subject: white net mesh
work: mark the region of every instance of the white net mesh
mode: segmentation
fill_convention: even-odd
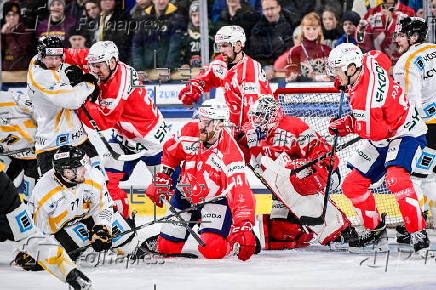
[[[316,83],[304,83],[305,87],[285,88],[277,89],[275,93],[279,97],[279,101],[286,115],[298,117],[302,119],[322,136],[331,144],[333,144],[333,136],[328,133],[328,125],[331,118],[337,116],[339,108],[340,95],[335,88],[328,83],[329,87],[324,84]],[[382,180],[370,188],[374,195],[379,213],[387,212],[387,225],[394,226],[400,224],[403,220],[394,196],[387,188],[383,180]],[[360,218],[354,209],[349,199],[348,200],[339,189],[331,192],[331,198],[341,209],[347,216],[354,225],[361,225],[362,223]],[[337,152],[340,159],[340,163],[339,168],[343,179],[350,170],[347,167],[347,163],[355,150],[363,141],[358,142],[343,149]],[[344,144],[348,141],[357,137],[357,135],[349,135],[338,139],[338,145]],[[344,99],[343,110],[344,115],[351,111],[345,97]],[[324,87],[319,86],[324,85]]]

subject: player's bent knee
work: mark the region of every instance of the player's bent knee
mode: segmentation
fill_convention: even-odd
[[[360,196],[366,193],[371,183],[371,180],[363,176],[358,170],[354,169],[346,176],[342,185],[342,190],[345,196],[351,198],[355,197]]]
[[[185,243],[186,242],[177,242],[171,241],[161,236],[159,236],[158,239],[158,252],[161,253],[166,253],[170,254],[177,253],[181,253],[182,250]]]
[[[208,232],[206,232],[201,234],[201,238],[206,245],[203,247],[199,245],[198,248],[199,252],[207,259],[220,259],[225,257],[228,252],[228,243],[226,239],[222,236],[214,233]]]
[[[386,178],[386,184],[389,190],[394,193],[400,192],[404,190],[409,188],[413,188],[413,184],[411,180],[409,172],[408,173],[406,169],[400,167],[392,166],[387,169]]]

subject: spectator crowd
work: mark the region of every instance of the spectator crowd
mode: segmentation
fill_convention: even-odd
[[[200,22],[200,0],[31,0],[3,1],[1,27],[2,70],[9,71],[27,70],[29,62],[36,52],[36,44],[40,38],[49,35],[55,35],[64,40],[66,47],[79,48],[88,48],[94,43],[101,40],[111,40],[119,47],[120,60],[131,65],[140,71],[161,68],[175,69],[180,68],[201,67]],[[370,1],[358,0],[366,9],[358,12],[342,5],[348,1],[333,0],[203,0],[207,3],[210,50],[210,58],[214,57],[213,36],[220,27],[227,25],[239,25],[244,29],[247,39],[245,52],[263,65],[269,79],[273,78],[278,72],[285,76],[287,81],[328,81],[325,71],[325,62],[331,49],[344,42],[350,42],[358,45],[364,52],[375,49],[385,52],[391,59],[394,64],[399,56],[394,34],[396,25],[405,16],[423,16],[422,0],[378,0]],[[436,18],[436,0],[432,0],[432,14]],[[374,2],[371,8],[368,2]]]

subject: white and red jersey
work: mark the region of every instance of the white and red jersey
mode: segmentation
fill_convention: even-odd
[[[138,83],[137,73],[133,68],[119,61],[117,67],[112,75],[107,81],[99,83],[100,94],[96,103],[86,101],[85,106],[101,130],[111,128],[115,128],[122,137],[141,144],[147,149],[146,156],[152,156],[160,152],[163,144],[168,138],[168,128],[165,123],[161,113],[147,94],[145,87]],[[88,127],[92,128],[88,119],[80,109],[79,117]]]
[[[251,105],[258,99],[260,94],[273,94],[260,63],[254,60],[246,54],[243,59],[228,70],[228,65],[223,59],[221,55],[218,55],[206,68],[206,69],[196,80],[204,82],[204,90],[207,92],[212,88],[222,87],[224,91],[224,96],[227,104],[230,110],[230,122],[239,127],[248,121],[247,113]]]
[[[414,105],[409,103],[403,92],[403,89],[389,76],[390,62],[386,55],[378,51],[373,51],[363,56],[363,71],[356,82],[348,88],[348,92],[350,99],[350,104],[353,114],[356,119],[356,124],[354,127],[354,132],[363,138],[375,141],[390,138],[406,136],[413,136],[417,137],[426,133],[426,126],[420,117]]]
[[[260,158],[263,156],[269,156],[272,160],[276,160],[278,156],[284,152],[293,160],[298,159],[305,159],[308,161],[313,160],[331,151],[332,149],[331,145],[306,123],[298,117],[287,116],[283,116],[280,120],[275,128],[269,131],[267,136],[263,139],[259,140],[254,129],[248,129],[246,132],[247,143],[249,148],[250,160],[256,171],[260,170]],[[327,170],[325,166],[316,165],[324,171],[327,176]],[[329,158],[325,158],[322,164],[329,164]],[[338,165],[339,158],[335,157],[335,164]]]
[[[181,189],[182,194],[194,196],[198,200],[203,198],[206,200],[226,193],[227,200],[233,216],[233,221],[237,220],[239,222],[249,221],[254,225],[255,209],[255,203],[254,196],[245,175],[245,165],[243,155],[232,135],[227,129],[222,129],[221,134],[218,141],[209,148],[205,148],[199,137],[200,134],[198,122],[190,122],[183,126],[178,134],[165,143],[162,160],[162,164],[169,167],[174,168],[181,165],[181,177],[177,188]],[[183,184],[188,184],[192,187],[188,189]],[[189,194],[184,194],[189,190]]]

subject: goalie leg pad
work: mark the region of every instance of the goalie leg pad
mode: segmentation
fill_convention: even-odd
[[[425,219],[423,217],[421,209],[418,202],[416,193],[411,180],[409,172],[405,169],[400,167],[392,166],[388,167],[386,177],[386,182],[388,189],[394,193],[404,220],[406,229],[411,233],[425,229],[426,225]]]
[[[263,164],[266,169],[263,173],[263,177],[276,195],[288,208],[298,218],[302,216],[320,216],[323,210],[324,202],[324,196],[321,192],[313,195],[302,196],[297,192],[291,182],[288,174],[282,174],[287,169],[272,161],[269,157],[265,157],[270,161],[264,162],[265,156],[261,158]],[[347,227],[350,223],[342,212],[329,200],[327,207],[324,225],[308,226],[312,231],[316,233],[318,241],[323,245],[333,238],[334,239],[338,233]]]
[[[285,220],[270,220],[268,225],[269,245],[269,249],[273,250],[286,249],[309,246],[309,242],[313,239],[313,233],[306,233],[301,225],[295,224]]]
[[[199,252],[203,255],[204,258],[209,259],[221,259],[226,256],[230,248],[226,238],[218,234],[210,232],[203,232],[200,236],[205,244],[205,248],[199,245],[198,248]]]
[[[158,238],[157,244],[158,252],[161,253],[171,254],[176,253],[181,253],[182,250],[185,243],[186,242],[177,242],[169,240],[164,237],[160,235]]]
[[[357,169],[353,169],[346,177],[342,185],[342,190],[345,196],[350,199],[354,207],[363,221],[365,228],[369,229],[373,229],[380,224],[380,216],[377,210],[375,200],[373,194],[369,190],[371,180],[362,175]]]

